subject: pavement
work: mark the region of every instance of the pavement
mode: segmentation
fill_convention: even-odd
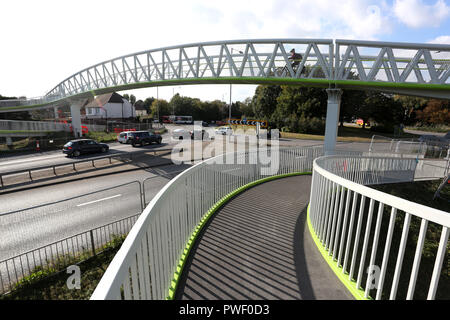
[[[219,210],[204,228],[192,250],[183,271],[176,295],[176,299],[191,300],[259,300],[263,299],[278,300],[310,300],[314,299],[339,300],[353,299],[352,296],[324,261],[309,233],[306,223],[306,210],[309,199],[311,176],[296,176],[264,183],[241,193]]]
[[[19,174],[10,175],[2,177],[3,185],[0,189],[0,194],[10,193],[20,190],[24,190],[73,181],[95,177],[100,177],[118,173],[173,164],[171,160],[171,151],[163,151],[155,154],[151,153],[144,153],[136,155],[130,160],[126,159],[122,160],[113,159],[111,163],[106,159],[98,160],[94,162],[94,167],[91,161],[81,164],[77,164],[75,168],[71,165],[56,168],[56,175],[52,168],[38,171],[32,171],[32,180],[27,172]]]
[[[421,135],[431,135],[438,136],[442,137],[445,136],[446,132],[436,132],[422,131],[418,130],[404,129],[404,132],[412,134]]]

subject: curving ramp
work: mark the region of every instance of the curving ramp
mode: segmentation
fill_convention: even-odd
[[[306,223],[306,210],[309,199],[311,176],[296,176],[267,182],[252,188],[237,196],[220,209],[205,227],[192,250],[184,269],[175,297],[179,299],[209,300],[220,299],[269,299],[273,300],[312,299],[353,299],[353,297],[324,261],[309,233]]]

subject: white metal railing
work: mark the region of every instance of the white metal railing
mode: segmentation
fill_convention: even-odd
[[[368,184],[388,182],[396,174],[397,181],[414,179],[415,159],[383,158],[359,158],[344,156],[326,156],[315,160],[314,164],[310,204],[310,220],[316,236],[332,258],[333,262],[349,280],[356,289],[363,290],[364,297],[396,299],[400,284],[403,289],[402,295],[409,299],[413,299],[417,283],[428,282],[426,298],[431,299],[435,298],[440,278],[443,278],[441,271],[447,251],[450,223],[450,213],[442,211],[399,198],[361,184]],[[432,224],[440,233],[440,238],[434,261],[434,266],[428,275],[426,271],[419,272],[427,230]],[[412,219],[420,219],[420,229],[415,250],[411,235],[413,231],[411,225]],[[375,208],[378,208],[375,225],[371,224]],[[373,278],[368,275],[375,270],[379,271],[378,278]],[[401,227],[398,220],[403,217],[402,231],[394,229]],[[389,223],[383,223],[384,215],[389,215]],[[398,240],[400,244],[394,246],[393,238]],[[405,265],[405,261],[412,261],[412,265]],[[389,275],[389,282],[385,281]]]
[[[90,299],[165,299],[168,295],[170,286],[179,261],[191,235],[207,211],[218,201],[226,195],[244,185],[268,176],[261,174],[267,166],[267,162],[262,161],[260,151],[249,151],[237,153],[220,155],[202,162],[188,169],[169,182],[152,200],[141,215],[119,251],[111,263]],[[311,171],[313,160],[324,152],[322,146],[282,149],[270,155],[279,160],[278,170],[268,175]]]
[[[13,131],[70,131],[70,124],[61,123],[57,122],[45,121],[31,121],[9,120],[0,120],[0,130]]]
[[[374,264],[376,256],[384,207],[392,208],[381,270],[381,287],[377,292],[377,298],[381,298],[383,283],[385,278],[395,219],[402,211],[406,212],[401,244],[399,250],[390,297],[395,298],[401,271],[411,217],[421,218],[426,227],[429,221],[443,227],[428,298],[434,298],[447,242],[450,217],[447,213],[398,198],[362,185],[392,182],[413,181],[417,164],[417,159],[391,158],[372,158],[353,155],[330,156],[317,159],[323,152],[322,146],[282,149],[271,155],[279,159],[278,170],[268,175],[276,175],[297,172],[311,171],[315,158],[311,196],[311,219],[314,230],[330,253],[353,279],[358,263],[357,288],[361,287],[368,248],[371,247],[370,265]],[[91,298],[96,299],[166,299],[173,277],[188,240],[206,212],[218,201],[237,188],[267,176],[261,173],[267,162],[260,161],[257,150],[221,155],[202,162],[183,172],[165,186],[149,204],[131,231],[122,247],[110,265]],[[411,283],[412,288],[408,292],[409,299],[413,296],[425,231],[421,230]],[[371,221],[375,204],[379,204],[377,220],[373,245],[369,245]],[[359,208],[356,236],[354,231],[358,202]],[[361,228],[366,218],[366,234]],[[362,247],[363,254],[358,255],[358,246]],[[370,208],[366,210],[365,204],[370,201]],[[363,237],[364,244],[360,245]]]

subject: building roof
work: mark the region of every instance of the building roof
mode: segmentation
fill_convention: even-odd
[[[143,102],[139,103],[137,102],[133,105],[135,106],[135,110],[147,110],[144,105]]]
[[[101,107],[108,103],[123,103],[124,98],[120,95],[115,92],[111,93],[109,93],[97,96],[94,100],[88,103],[85,107]]]

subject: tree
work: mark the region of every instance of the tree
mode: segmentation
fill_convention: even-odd
[[[127,100],[133,105],[134,105],[136,101],[136,97],[132,94],[131,95],[125,94],[124,93],[123,98]]]
[[[444,101],[433,99],[428,102],[426,106],[423,110],[419,110],[416,112],[417,116],[417,120],[422,121],[422,124],[431,125],[443,125],[441,124],[448,125],[450,122],[450,101]]]
[[[250,98],[246,98],[243,103],[241,101],[239,106],[241,115],[246,117],[249,118],[254,118],[255,116],[255,114],[253,108],[252,99]]]
[[[394,99],[402,104],[403,112],[403,124],[414,124],[418,120],[416,116],[418,111],[423,110],[427,105],[429,99],[422,98],[418,97],[406,96],[394,95]]]
[[[149,114],[150,112],[151,114],[151,106],[152,104],[155,100],[155,98],[151,97],[149,97],[145,99],[143,104],[144,108],[146,108]]]
[[[20,111],[16,112],[12,112],[4,113],[0,113],[0,119],[19,120],[31,120],[31,116],[29,112],[27,111]],[[18,98],[16,97],[8,97],[0,95],[0,100],[14,100]]]
[[[183,96],[180,96],[178,92],[172,98],[169,104],[172,111],[176,115],[191,115],[194,120],[201,120],[200,105],[200,100],[196,98],[192,98]]]
[[[280,128],[284,127],[290,131],[298,132],[300,130],[304,132],[306,131],[300,129],[300,125],[304,125],[308,120],[315,119],[321,120],[326,115],[327,97],[326,92],[322,89],[318,88],[294,86],[282,86],[282,90],[277,100],[278,103],[276,108],[270,118],[270,122]]]
[[[228,117],[228,113],[226,112],[227,108],[227,105],[223,102],[218,100],[215,100],[211,102],[210,101],[202,102],[200,105],[200,109],[201,119],[205,121],[212,121],[221,120],[226,117]]]
[[[256,118],[268,120],[275,110],[278,104],[277,99],[281,92],[281,87],[276,85],[270,86],[261,85],[256,88],[255,93],[252,100],[253,110]]]
[[[356,112],[356,116],[360,118],[364,121],[363,128],[365,128],[365,123],[371,120],[375,121],[379,127],[384,127],[385,131],[390,132],[394,130],[394,126],[400,124],[403,118],[403,111],[401,103],[395,100],[392,95],[374,91],[366,91],[366,97],[357,109]]]
[[[158,117],[158,111],[159,113],[159,117],[171,115],[171,110],[169,104],[166,100],[160,99],[155,99],[152,104],[150,109],[152,117],[155,119]]]

